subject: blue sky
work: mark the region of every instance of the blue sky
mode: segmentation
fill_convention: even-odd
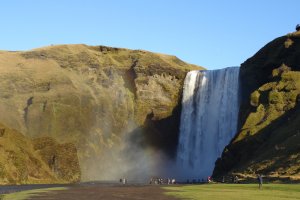
[[[2,0],[0,4],[1,33],[0,50],[27,50],[52,44],[72,44],[83,43],[91,45],[103,45],[136,49],[141,49],[175,55],[185,61],[203,66],[209,69],[214,69],[239,65],[256,52],[268,42],[278,37],[294,31],[296,24],[300,22],[299,12],[300,4],[299,0],[200,0],[47,0]]]

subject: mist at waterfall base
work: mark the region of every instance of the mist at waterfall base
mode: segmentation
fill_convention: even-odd
[[[149,183],[150,177],[165,177],[164,169],[168,168],[169,160],[168,156],[162,151],[149,145],[142,131],[134,123],[126,130],[125,130],[121,137],[110,146],[103,147],[100,154],[93,154],[84,160],[84,164],[82,169],[84,176],[82,181],[95,181],[116,182],[123,178],[127,179],[129,183],[143,183],[141,184]]]
[[[222,152],[224,148],[230,141],[236,133],[239,108],[239,67],[230,67],[225,69],[206,71],[192,71],[188,73],[185,79],[182,103],[182,110],[181,117],[179,141],[177,153],[176,168],[176,178],[183,181],[189,179],[205,179],[212,174],[215,162]]]

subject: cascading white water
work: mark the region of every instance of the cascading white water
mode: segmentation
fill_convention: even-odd
[[[220,156],[224,148],[230,141],[236,132],[237,126],[239,106],[239,67],[230,67],[225,69],[206,71],[192,71],[188,73],[185,79],[182,103],[182,110],[180,128],[179,144],[177,152],[177,167],[180,167],[179,179],[202,179],[211,175],[213,170],[216,159]]]

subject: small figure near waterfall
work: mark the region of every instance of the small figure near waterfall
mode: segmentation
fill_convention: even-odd
[[[259,186],[259,189],[262,189],[263,180],[262,175],[258,174],[257,177],[258,182]]]
[[[239,181],[237,176],[232,176],[232,183],[238,183],[238,181]]]
[[[239,176],[235,176],[234,179],[234,183],[238,183],[239,182],[238,177]]]
[[[207,181],[208,183],[212,182],[211,177],[212,176],[208,176]]]
[[[172,184],[176,184],[176,181],[173,177],[172,182]]]

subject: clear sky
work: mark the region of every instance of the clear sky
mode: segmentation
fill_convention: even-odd
[[[0,50],[27,50],[52,44],[74,44],[83,43],[91,45],[103,45],[136,49],[141,49],[175,55],[185,61],[203,66],[209,69],[213,69],[239,65],[256,52],[268,42],[289,32],[293,32],[297,23],[300,23],[300,0],[0,0],[0,17],[1,21],[0,30]]]

